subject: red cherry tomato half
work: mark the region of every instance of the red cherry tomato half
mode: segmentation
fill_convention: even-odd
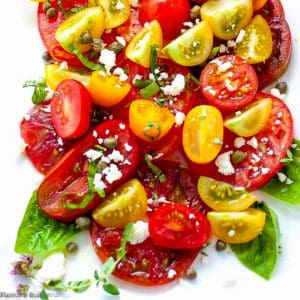
[[[64,222],[70,222],[74,221],[76,217],[81,216],[92,210],[101,200],[100,196],[95,192],[87,203],[85,201],[91,192],[89,184],[88,163],[88,158],[84,153],[89,150],[95,149],[95,145],[99,144],[103,149],[102,156],[107,157],[113,150],[118,151],[125,159],[118,163],[113,161],[106,166],[110,169],[114,163],[114,170],[118,172],[119,176],[117,178],[113,175],[114,171],[110,171],[112,176],[109,180],[107,176],[102,182],[106,185],[103,189],[105,194],[109,193],[116,187],[129,178],[136,169],[138,156],[138,149],[136,139],[126,123],[116,120],[109,120],[100,124],[92,130],[92,132],[75,144],[58,162],[48,173],[40,185],[37,192],[37,201],[42,210],[51,218]],[[113,137],[117,137],[117,144],[115,148],[111,149],[105,149],[99,143],[99,140],[104,140]]]
[[[193,249],[202,247],[208,240],[210,236],[210,227],[209,222],[205,215],[180,203],[171,203],[160,207],[150,215],[149,222],[149,230],[150,236],[154,241],[157,244],[162,247],[177,249]]]
[[[92,107],[92,101],[89,93],[83,84],[76,80],[70,79],[65,79],[57,87],[51,101],[51,116],[54,127],[58,135],[63,138],[77,138],[85,134],[88,130],[90,126]]]
[[[208,103],[218,108],[222,111],[235,111],[241,109],[251,102],[258,88],[258,81],[256,73],[253,67],[247,62],[238,56],[230,55],[223,55],[209,62],[204,68],[200,76],[200,89],[202,94]]]
[[[169,0],[143,0],[139,2],[140,7],[139,12],[139,18],[141,23],[143,24],[152,20],[156,19],[160,23],[163,33],[164,40],[171,40],[177,37],[183,27],[183,23],[190,20],[190,10],[191,8],[189,0],[179,0],[175,1]]]

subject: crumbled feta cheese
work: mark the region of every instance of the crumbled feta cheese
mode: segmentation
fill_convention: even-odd
[[[174,79],[171,83],[170,85],[167,85],[163,87],[161,87],[161,89],[165,95],[177,96],[178,95],[184,90],[185,86],[185,77],[181,74],[176,74],[175,78]]]
[[[133,224],[132,230],[130,232],[128,238],[128,242],[131,244],[137,244],[141,243],[149,237],[148,223],[140,220]]]
[[[101,157],[103,154],[103,152],[92,149],[87,150],[85,153],[84,151],[84,155],[91,161],[94,161]]]
[[[133,7],[137,7],[139,4],[139,0],[129,0],[130,6]]]
[[[247,141],[247,145],[248,145],[254,148],[255,149],[259,148],[258,147],[258,142],[255,136],[253,137],[249,140]]]
[[[126,81],[128,79],[128,75],[126,74],[122,68],[118,67],[114,69],[113,73],[114,75],[118,75],[119,76],[119,80],[122,81]]]
[[[234,146],[237,148],[240,148],[246,144],[246,142],[244,138],[242,137],[239,137],[235,138],[234,142]]]
[[[167,277],[170,279],[174,278],[176,275],[177,273],[174,269],[170,269],[169,268]]]
[[[116,7],[117,10],[123,9],[125,6],[121,1],[118,1],[115,7]]]
[[[112,152],[113,153],[108,154],[108,158],[113,161],[117,163],[118,162],[122,162],[124,160],[124,156],[120,153],[120,151],[114,149]]]
[[[282,183],[286,181],[287,177],[284,173],[280,172],[279,173],[278,171],[277,176],[280,182],[282,182]]]
[[[56,281],[60,280],[64,277],[65,273],[65,258],[63,253],[59,252],[60,253],[56,253],[52,254],[46,258],[43,262],[42,266],[37,272],[35,276],[35,278],[38,282],[47,284],[52,281]]]
[[[95,189],[105,190],[104,189],[106,188],[106,184],[104,183],[102,179],[103,175],[101,173],[97,173],[94,175],[94,179],[93,181]]]
[[[111,164],[103,170],[103,174],[105,174],[105,179],[109,182],[107,183],[111,183],[118,180],[122,177],[122,173],[121,172],[118,168],[116,164]]]
[[[176,112],[175,118],[175,122],[177,126],[178,126],[182,125],[185,119],[185,114],[182,112],[178,112],[180,111]]]
[[[235,173],[235,171],[230,160],[230,157],[233,152],[234,151],[228,151],[221,154],[216,158],[215,163],[218,168],[218,172],[226,176],[231,175]]]
[[[125,143],[124,146],[126,151],[129,152],[132,150],[132,146],[127,143]]]
[[[68,70],[68,63],[65,61],[64,61],[60,63],[59,68],[61,70]]]
[[[241,29],[237,37],[235,42],[238,44],[238,43],[242,42],[242,41],[244,38],[246,31],[243,29]]]
[[[99,59],[99,62],[103,64],[107,72],[110,72],[111,68],[115,66],[116,64],[116,56],[115,52],[112,51],[107,49],[103,49],[101,52]]]

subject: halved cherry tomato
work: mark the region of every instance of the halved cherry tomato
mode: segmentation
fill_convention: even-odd
[[[203,96],[204,96],[208,103],[218,108],[222,111],[236,111],[243,108],[252,101],[258,88],[258,81],[256,73],[253,67],[243,59],[237,56],[231,55],[223,55],[210,61],[204,68],[200,77],[200,89]]]
[[[129,110],[129,124],[131,129],[137,137],[147,142],[156,141],[160,139],[165,136],[172,127],[175,122],[175,117],[167,108],[159,106],[157,103],[151,100],[138,99],[131,102]]]
[[[209,24],[207,21],[202,21],[192,27],[179,36],[164,47],[161,52],[174,61],[179,64],[185,66],[193,66],[198,65],[204,62],[209,56],[211,52],[213,44],[213,33]]]
[[[103,151],[99,155],[104,157],[112,154],[111,163],[107,164],[106,170],[102,180],[103,192],[107,195],[115,188],[129,178],[136,169],[138,156],[138,149],[135,137],[128,127],[124,122],[117,120],[110,120],[102,123],[94,128],[92,132],[82,139],[71,148],[48,173],[40,185],[37,191],[37,201],[42,210],[51,218],[64,222],[71,222],[95,208],[99,203],[101,199],[97,192],[92,193],[89,182],[93,178],[89,178],[88,158],[85,154],[88,150],[97,151],[94,146],[107,138],[113,137],[117,139],[117,146],[113,149],[105,148],[105,146],[98,144]],[[112,151],[119,151],[117,156],[119,163],[114,161]],[[122,154],[126,163],[119,162]]]
[[[140,181],[135,178],[127,181],[115,189],[93,210],[92,215],[94,220],[102,226],[106,227],[125,228],[128,223],[137,221],[141,219],[146,215],[147,209],[147,196],[144,188]]]
[[[204,176],[200,176],[198,182],[198,191],[202,200],[212,209],[218,211],[241,211],[246,209],[250,207],[256,200],[256,196],[250,193],[244,188],[236,187],[222,181],[218,181],[212,178]]]
[[[268,24],[264,18],[260,15],[256,15],[246,27],[245,30],[245,34],[242,40],[237,45],[236,54],[244,59],[248,62],[252,64],[256,64],[261,62],[265,62],[265,60],[269,58],[272,52],[272,36],[270,28]]]
[[[208,21],[214,33],[218,38],[227,40],[235,38],[237,36],[241,29],[245,27],[250,21],[252,17],[253,10],[252,5],[252,0],[209,0],[203,4],[200,11],[202,19]]]
[[[59,136],[63,138],[77,138],[85,134],[88,130],[90,126],[92,107],[92,103],[90,95],[88,91],[84,85],[78,81],[71,79],[65,79],[57,87],[51,101],[51,116],[54,128]]]
[[[92,73],[88,82],[87,86],[86,86],[90,93],[93,102],[98,105],[105,107],[110,107],[115,105],[124,99],[129,92],[131,88],[131,84],[126,81],[120,79],[119,75],[109,74],[100,70],[92,72]]]
[[[147,238],[144,242],[133,245],[129,243],[126,244],[126,260],[121,260],[117,265],[113,273],[116,277],[138,285],[147,286],[155,286],[169,283],[182,277],[186,272],[199,252],[199,249],[195,249],[191,250],[187,249],[183,251],[172,249],[163,248],[154,243],[151,238]],[[116,260],[116,251],[120,246],[120,245],[123,234],[123,229],[107,228],[103,228],[95,222],[93,222],[89,230],[93,247],[100,260],[104,263],[110,257],[114,257]]]
[[[223,142],[223,118],[221,112],[215,107],[208,105],[200,105],[194,107],[186,116],[183,128],[182,139],[183,148],[188,158],[192,161],[200,164],[207,163],[213,160],[221,150]]]
[[[272,98],[265,98],[260,100],[253,102],[243,110],[236,114],[231,115],[226,117],[224,121],[224,126],[233,132],[240,136],[245,137],[249,137],[254,135],[261,131],[267,123],[272,109]]]
[[[149,230],[150,236],[158,246],[174,249],[192,249],[199,248],[206,244],[210,236],[210,225],[205,215],[197,211],[182,204],[176,203],[170,203],[172,204],[167,204],[160,207],[149,216]]]
[[[261,210],[253,208],[246,209],[248,210],[237,212],[214,212],[216,211],[209,212],[207,216],[212,230],[213,234],[223,241],[230,244],[235,244],[244,243],[252,240],[257,237],[259,233],[263,230],[265,222],[266,217],[266,213]]]
[[[139,18],[141,23],[149,22],[153,20],[157,20],[160,24],[163,32],[163,36],[165,41],[169,41],[175,38],[179,35],[182,28],[184,22],[189,21],[190,17],[190,12],[191,6],[189,0],[178,0],[175,2],[171,0],[143,0],[138,2],[140,6],[139,11]]]

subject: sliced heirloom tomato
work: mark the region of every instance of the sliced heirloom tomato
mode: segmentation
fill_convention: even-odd
[[[117,120],[110,120],[102,123],[95,127],[92,132],[73,146],[48,173],[40,185],[37,192],[37,201],[42,210],[51,218],[64,222],[72,222],[78,217],[94,209],[101,201],[98,191],[102,192],[101,197],[108,194],[117,186],[130,177],[137,167],[138,150],[135,137],[126,124]],[[117,139],[117,145],[112,149],[105,146],[105,139],[111,139],[112,137]],[[111,161],[104,164],[100,161],[102,156],[105,161]],[[91,188],[91,180],[93,188]]]
[[[59,137],[54,129],[50,113],[50,102],[44,102],[41,104],[35,105],[26,115],[21,121],[20,126],[21,136],[26,144],[25,149],[25,153],[36,169],[43,174],[46,174],[48,171],[74,143],[73,141],[63,139]]]
[[[121,260],[117,265],[113,272],[113,275],[120,279],[136,284],[144,286],[155,286],[169,283],[184,276],[199,252],[199,249],[188,250],[190,249],[180,250],[168,249],[160,247],[153,242],[151,238],[147,238],[144,242],[136,244],[126,243],[126,259]],[[108,228],[104,228],[95,222],[93,222],[89,230],[93,247],[100,260],[104,263],[108,258],[113,257],[116,259],[116,251],[120,246],[123,233],[123,229]]]
[[[265,4],[262,8],[255,11],[255,14],[257,14],[261,15],[268,21],[275,19],[285,19],[285,13],[281,0],[267,0]]]
[[[199,248],[206,244],[210,236],[210,226],[208,220],[205,215],[185,205],[178,203],[170,203],[162,206],[150,215],[149,220],[149,232],[152,239],[156,244],[162,247],[174,249],[192,249]]]
[[[81,137],[89,130],[92,110],[92,103],[90,95],[88,91],[84,85],[78,81],[73,79],[65,79],[57,87],[51,100],[51,116],[54,128],[59,136],[63,138],[68,138],[68,139]]]
[[[222,111],[236,111],[243,108],[252,101],[258,88],[258,81],[256,73],[253,67],[243,59],[234,55],[223,55],[212,60],[206,65],[201,73],[200,80],[200,89],[202,94],[209,104],[217,107]]]

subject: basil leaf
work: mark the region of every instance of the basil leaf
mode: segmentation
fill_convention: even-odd
[[[240,261],[243,264],[249,269],[267,280],[270,278],[275,267],[277,262],[279,250],[279,234],[280,232],[279,227],[278,218],[274,211],[265,204],[261,203],[262,204],[257,204],[257,208],[263,210],[266,214],[266,220],[264,228],[262,232],[253,240],[249,242],[240,244],[232,244],[231,248],[233,252],[237,257]]]
[[[298,146],[291,149],[292,157],[288,157],[289,162],[281,169],[281,172],[286,175],[288,179],[292,180],[292,184],[288,184],[285,182],[281,182],[276,175],[268,184],[266,184],[262,189],[262,190],[273,197],[277,199],[293,205],[300,203],[300,140],[294,140],[293,143]]]
[[[103,283],[103,289],[108,293],[112,295],[119,295],[120,293],[118,289],[115,285],[109,283],[105,283],[104,285]]]
[[[86,280],[78,281],[72,281],[68,282],[68,288],[72,290],[72,291],[76,293],[80,293],[84,292],[91,286],[92,282],[90,279],[84,279]]]
[[[19,227],[15,245],[15,252],[21,254],[28,254],[42,256],[40,257],[46,256],[55,251],[63,249],[68,242],[80,233],[80,229],[76,229],[75,223],[69,224],[62,223],[48,217],[40,208],[37,202],[36,191],[34,191],[26,209],[23,219]]]

